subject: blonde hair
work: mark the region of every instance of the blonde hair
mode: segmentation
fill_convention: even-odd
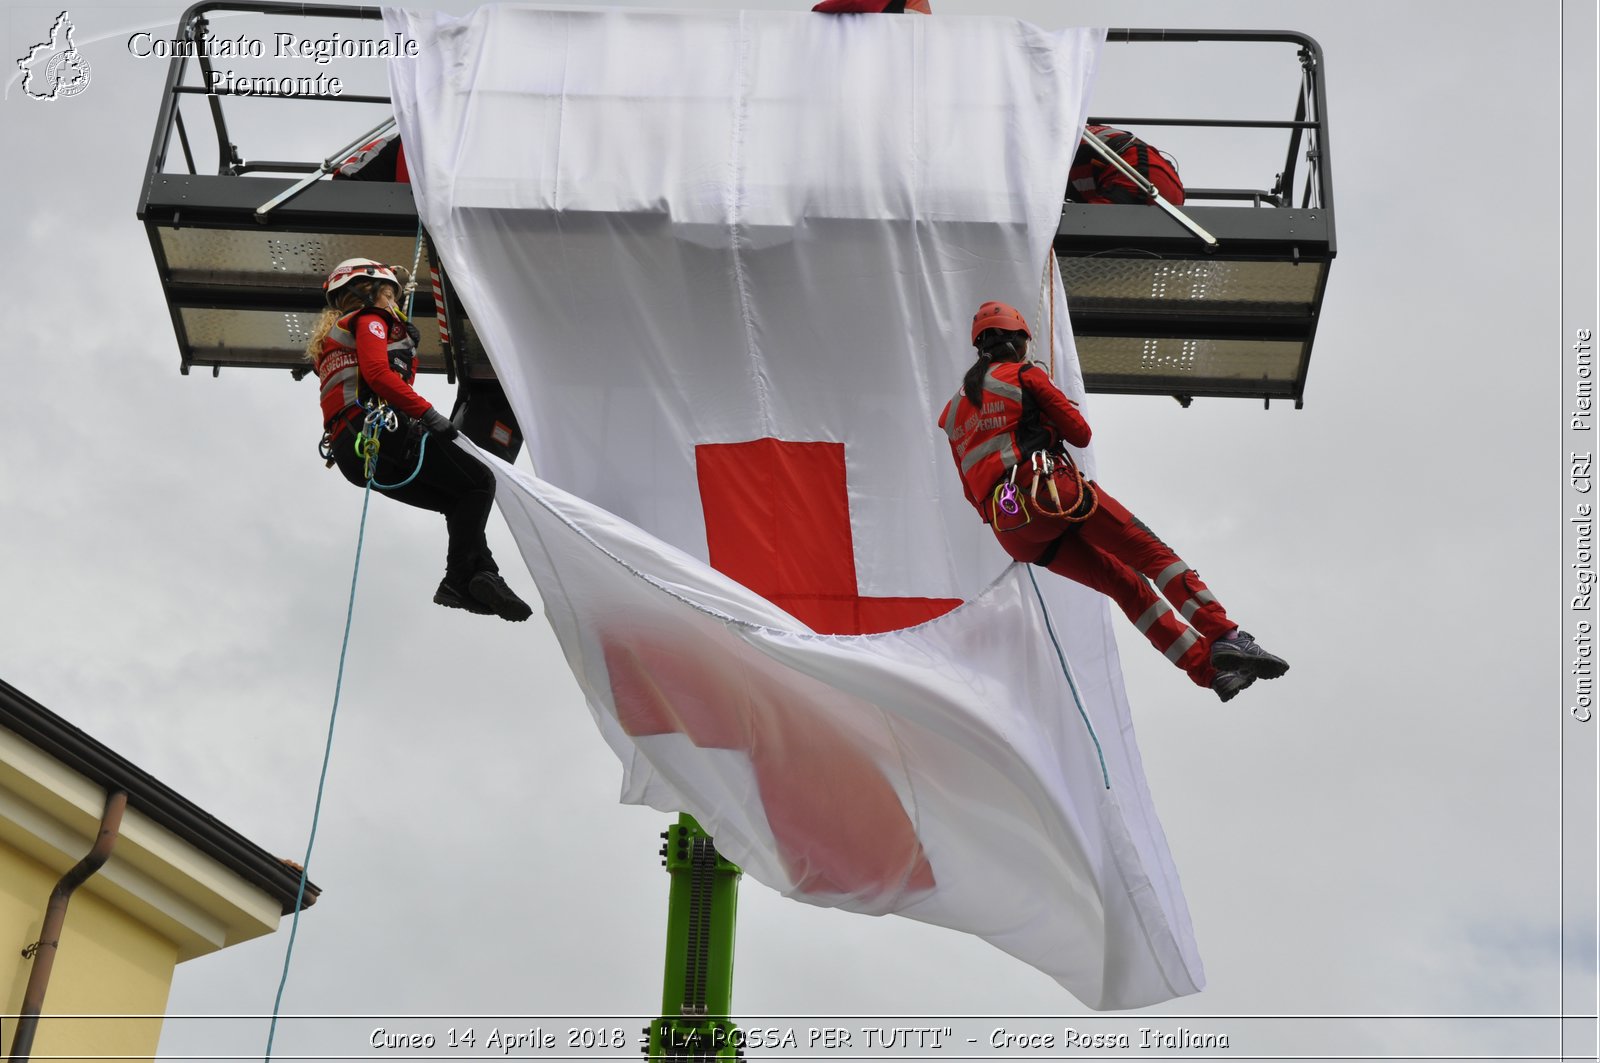
[[[323,357],[323,347],[324,341],[336,322],[343,316],[366,305],[366,297],[353,284],[340,291],[336,299],[337,307],[325,308],[313,327],[304,352],[306,357],[312,364],[314,368],[318,368]]]
[[[323,355],[323,344],[328,333],[343,312],[332,308],[328,308],[323,310],[312,330],[304,352],[306,358],[314,368],[319,368]]]

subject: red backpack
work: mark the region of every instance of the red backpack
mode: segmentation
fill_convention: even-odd
[[[1069,172],[1068,197],[1076,202],[1137,204],[1150,202],[1137,185],[1099,155],[1085,141],[1080,143]],[[1177,207],[1184,203],[1184,190],[1175,166],[1166,156],[1133,134],[1107,126],[1091,124],[1087,127],[1132,168],[1152,183],[1166,200]]]

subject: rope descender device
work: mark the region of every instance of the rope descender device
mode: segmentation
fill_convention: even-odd
[[[1000,510],[1008,515],[1014,516],[1020,512],[1020,505],[1016,497],[1016,487],[1014,482],[1005,482],[1001,487],[996,497],[996,502]]]
[[[364,461],[364,477],[369,480],[373,479],[380,446],[380,434],[384,431],[397,431],[400,425],[398,414],[383,401],[377,400],[363,405],[367,412],[354,442],[355,453]]]

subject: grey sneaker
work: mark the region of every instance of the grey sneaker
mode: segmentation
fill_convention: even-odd
[[[1290,666],[1287,662],[1260,647],[1249,633],[1239,630],[1230,638],[1218,639],[1212,645],[1210,659],[1213,666],[1221,672],[1230,671],[1241,672],[1252,678],[1275,679],[1287,672]]]
[[[496,572],[484,571],[473,576],[468,583],[468,591],[475,601],[503,619],[514,622],[526,621],[531,615],[532,609],[516,595]]]
[[[1211,688],[1223,703],[1227,702],[1254,682],[1254,677],[1235,671],[1218,671],[1211,682]]]

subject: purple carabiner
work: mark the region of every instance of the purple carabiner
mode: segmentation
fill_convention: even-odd
[[[998,500],[1000,509],[1008,515],[1015,515],[1021,510],[1016,498],[1016,489],[1014,484],[1008,483],[1002,487]]]

